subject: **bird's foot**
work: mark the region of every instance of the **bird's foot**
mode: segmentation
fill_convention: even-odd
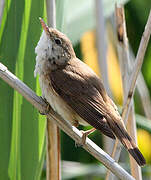
[[[81,130],[82,134],[82,138],[80,143],[76,143],[75,146],[77,147],[81,147],[86,144],[86,140],[87,136],[94,132],[96,129],[94,128],[91,129],[86,131]]]
[[[46,110],[42,112],[39,111],[40,114],[43,115],[48,115],[49,111],[50,113],[51,106],[50,105],[45,98],[41,97],[45,102],[47,105]]]

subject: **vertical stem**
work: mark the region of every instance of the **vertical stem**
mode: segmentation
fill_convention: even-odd
[[[99,68],[101,72],[101,74],[102,80],[106,90],[110,97],[111,97],[111,93],[109,85],[108,71],[107,58],[107,48],[106,31],[105,22],[103,14],[103,7],[102,0],[97,0],[95,1],[96,17],[96,37],[97,55],[99,64]],[[109,138],[105,136],[103,137],[104,141],[104,148],[106,152],[111,153],[111,150],[113,146],[113,141]]]
[[[121,69],[123,82],[124,92],[124,104],[126,103],[128,91],[129,83],[128,85],[128,80],[130,77],[130,73],[131,69],[129,55],[128,41],[126,29],[126,24],[125,19],[124,8],[122,7],[116,7],[117,27],[121,26],[118,32],[119,35],[120,31],[120,29],[123,33],[124,34],[120,34],[118,37],[121,35],[121,38],[124,40],[118,43],[121,46],[122,50],[122,55],[120,59]],[[137,137],[136,126],[136,122],[134,112],[134,101],[132,100],[130,111],[128,118],[128,126],[127,128],[129,133],[131,137],[133,137],[134,142],[137,144]],[[131,172],[133,176],[134,177],[139,180],[143,179],[142,178],[141,169],[132,157],[129,155],[130,158]],[[119,50],[119,54],[121,53]],[[122,22],[119,22],[120,21]]]
[[[56,28],[56,4],[55,0],[46,0],[47,15],[47,18],[48,26],[51,26],[52,28]]]
[[[111,95],[110,89],[109,86],[108,74],[107,59],[107,47],[106,36],[105,23],[103,13],[103,7],[102,0],[97,0],[95,1],[96,7],[96,36],[97,41],[96,41],[98,57],[99,65],[101,72],[102,80],[107,92]]]
[[[127,102],[128,91],[129,87],[128,80],[130,77],[130,70],[131,72],[130,65],[129,52],[127,35],[126,30],[125,16],[123,7],[116,7],[116,22],[117,28],[118,46],[118,52],[121,70],[122,75],[122,79],[124,95],[124,106]],[[134,104],[132,99],[130,106],[130,112],[124,115],[128,116],[128,131],[131,136],[134,140],[137,145],[136,127],[136,123],[134,113]],[[141,169],[132,157],[130,156],[131,173],[137,180],[141,180],[142,178]],[[112,157],[116,158],[117,161],[119,159],[120,151],[121,151],[119,147],[118,141],[116,141],[115,144],[112,154]],[[114,179],[114,175],[108,172],[106,178],[106,180],[110,179]]]
[[[61,180],[61,169],[60,164],[61,166],[60,149],[60,134],[59,129],[56,124],[48,119],[47,120],[47,180]],[[55,28],[56,28],[56,4],[55,0],[46,0],[47,14],[47,18],[48,26]]]
[[[60,166],[60,136],[59,129],[54,122],[53,122],[48,119],[47,120],[47,180],[59,180],[61,179]]]

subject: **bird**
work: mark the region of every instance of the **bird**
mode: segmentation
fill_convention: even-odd
[[[48,27],[45,23],[41,17],[40,20],[43,30],[42,34],[38,43],[35,49],[36,57],[36,63],[34,72],[34,76],[39,75],[39,81],[42,92],[42,97],[46,100],[53,110],[59,114],[62,118],[69,122],[74,126],[78,127],[79,123],[84,126],[90,125],[94,128],[87,133],[84,133],[87,135],[95,130],[99,130],[105,135],[113,139],[118,138],[120,141],[140,166],[146,165],[145,159],[135,143],[128,133],[121,117],[118,111],[117,107],[107,93],[102,82],[101,78],[97,76],[93,70],[87,65],[83,62],[77,58],[75,53],[71,42],[67,36],[56,29]]]

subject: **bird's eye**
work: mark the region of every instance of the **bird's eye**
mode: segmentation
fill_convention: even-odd
[[[55,38],[55,42],[57,45],[61,45],[62,44],[61,40],[57,38],[56,40]]]

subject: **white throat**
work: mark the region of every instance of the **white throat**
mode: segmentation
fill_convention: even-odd
[[[37,54],[36,59],[36,63],[34,73],[35,78],[38,75],[36,74],[41,74],[42,72],[43,66],[46,59],[51,56],[52,50],[52,44],[50,40],[44,31],[43,31],[39,41],[35,49],[35,53]]]

